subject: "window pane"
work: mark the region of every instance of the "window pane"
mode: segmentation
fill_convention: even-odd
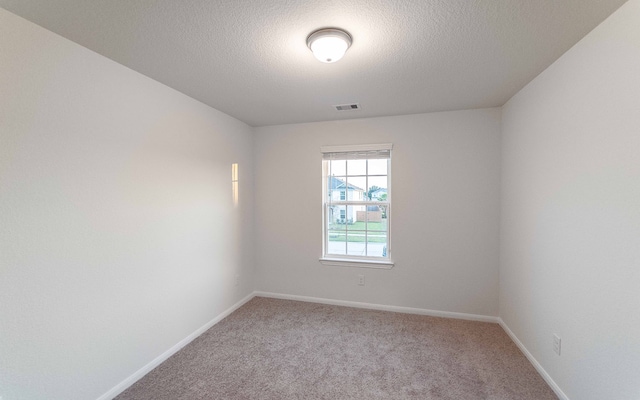
[[[351,230],[355,230],[359,229],[364,230],[364,223],[366,216],[365,214],[366,210],[366,206],[348,206],[347,211],[347,221],[350,225],[348,229]]]
[[[368,160],[368,174],[371,175],[388,175],[387,170],[387,159],[370,159],[372,160]]]
[[[346,174],[346,160],[331,160],[330,162],[330,166],[329,175],[341,176],[345,176]]]
[[[386,231],[387,227],[386,220],[382,218],[383,214],[383,210],[378,206],[367,206],[367,229],[370,231]]]
[[[367,192],[371,194],[371,199],[379,201],[387,201],[385,200],[380,200],[380,196],[387,194],[388,182],[386,176],[379,176],[374,177],[368,177],[368,187],[366,188]]]
[[[328,206],[326,214],[327,218],[328,228],[331,230],[346,230],[346,206]]]
[[[347,232],[347,255],[358,256],[366,256],[365,233],[356,231],[357,232]]]
[[[365,200],[366,196],[365,191],[366,193],[366,177],[353,177],[349,176],[347,179],[347,185],[349,194],[348,196],[348,200],[357,201],[361,201]]]
[[[329,231],[328,233],[327,250],[327,254],[342,255],[346,255],[346,237],[345,232],[335,231]]]
[[[366,175],[366,164],[367,160],[348,160],[347,163],[347,175]]]
[[[380,230],[387,231],[388,233],[388,216],[387,214],[388,206],[379,206],[380,211],[381,213],[381,217]]]
[[[382,232],[371,232],[367,234],[367,256],[383,257],[387,257],[386,251],[387,245],[387,237],[386,233]]]
[[[346,177],[341,177],[330,176],[328,179],[328,185],[327,189],[328,197],[331,201],[340,201],[341,193],[344,192],[346,193]]]

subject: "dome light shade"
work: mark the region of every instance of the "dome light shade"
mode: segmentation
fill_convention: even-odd
[[[326,63],[332,63],[338,61],[343,57],[347,49],[351,46],[352,40],[351,36],[343,30],[332,28],[327,29],[323,29],[313,32],[307,39],[307,45],[311,50],[316,58],[320,61]]]

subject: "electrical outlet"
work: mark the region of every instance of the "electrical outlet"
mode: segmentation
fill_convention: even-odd
[[[240,277],[241,276],[237,275],[236,274],[234,284],[237,288],[239,285]]]
[[[364,286],[365,284],[365,276],[363,275],[358,275],[358,285],[360,286]]]
[[[553,334],[553,351],[559,355],[561,354],[561,339],[557,334]]]

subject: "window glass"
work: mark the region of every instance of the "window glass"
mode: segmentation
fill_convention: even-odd
[[[346,176],[346,160],[334,160],[330,161],[330,175],[337,176]]]
[[[359,160],[348,160],[347,163],[347,175],[352,176],[358,176],[358,175],[362,176],[367,174],[366,170],[367,160],[357,159]]]
[[[390,158],[380,158],[379,152],[372,158],[363,158],[361,152],[355,153],[346,152],[343,160],[340,153],[330,155],[330,159],[324,159],[325,181],[324,185],[326,192],[324,206],[324,257],[339,257],[351,260],[364,260],[389,259],[390,178],[389,173]]]
[[[385,159],[372,159],[368,160],[368,175],[387,175],[387,160]]]

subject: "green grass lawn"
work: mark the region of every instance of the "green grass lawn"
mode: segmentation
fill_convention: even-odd
[[[356,222],[352,224],[330,224],[330,230],[335,231],[343,231],[347,230],[352,231],[363,231],[366,229],[370,231],[386,231],[386,222],[369,222],[367,227],[365,229],[365,222]]]
[[[365,229],[368,229],[368,242],[373,243],[386,243],[386,220],[384,223],[378,222],[369,222],[365,227],[365,222],[356,222],[352,224],[330,224],[329,241],[336,242],[361,242],[365,242]],[[347,238],[347,232],[349,233]]]
[[[347,242],[365,242],[365,238],[364,234],[356,236],[349,235],[347,240],[346,234],[334,234],[330,233],[329,240],[331,242],[345,242],[345,238]],[[386,243],[386,235],[382,236],[376,236],[372,237],[370,232],[368,243]]]

